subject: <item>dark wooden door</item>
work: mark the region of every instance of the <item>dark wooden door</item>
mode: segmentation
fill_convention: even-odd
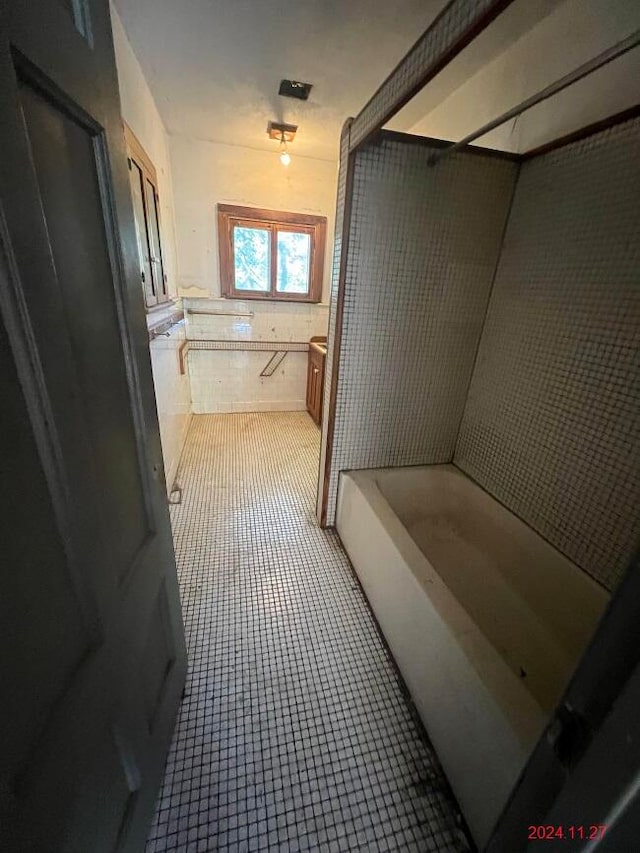
[[[148,349],[107,0],[17,0],[0,5],[0,436],[0,623],[2,634],[0,669],[0,850],[93,853],[142,850],[184,682],[186,658]]]

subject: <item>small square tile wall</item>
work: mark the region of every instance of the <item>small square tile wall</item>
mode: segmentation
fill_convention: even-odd
[[[615,588],[640,540],[640,154],[640,120],[636,119],[529,161],[521,169],[453,462],[608,589]]]
[[[337,349],[337,327],[338,315],[337,308],[342,252],[343,231],[347,213],[350,129],[352,119],[348,119],[343,128],[340,144],[340,154],[336,204],[335,228],[331,274],[331,281],[327,341],[327,353],[325,365],[323,401],[323,418],[316,509],[317,519],[322,520],[325,483],[324,474],[330,449],[328,440],[331,388],[335,368]]]
[[[379,140],[356,153],[344,299],[343,319],[327,522],[333,524],[339,470],[451,461],[518,168],[512,160],[478,153],[458,153],[431,167],[428,161],[435,148],[382,133]]]

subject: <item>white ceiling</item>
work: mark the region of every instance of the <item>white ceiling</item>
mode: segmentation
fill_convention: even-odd
[[[517,0],[388,124],[390,128],[424,136],[457,141],[640,29],[640,0]],[[479,139],[475,144],[517,152],[523,152],[640,103],[640,47],[635,49],[541,104]]]
[[[337,160],[339,138],[344,119],[356,114],[445,4],[446,0],[225,0],[113,0],[169,133],[275,151],[277,143],[268,139],[265,129],[269,120],[292,122],[301,126],[291,151],[297,155]],[[282,77],[314,83],[309,102],[301,102],[276,95]]]

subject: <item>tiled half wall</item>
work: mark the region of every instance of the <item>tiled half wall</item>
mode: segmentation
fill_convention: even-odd
[[[385,133],[374,143],[356,152],[355,158],[334,433],[327,507],[327,523],[333,525],[339,470],[446,462],[452,457],[518,169],[512,160],[484,154],[467,152],[454,155],[432,168],[429,164],[430,154],[439,149]]]
[[[640,242],[640,120],[636,119],[522,164],[454,459],[455,463],[608,589],[615,587],[640,540]]]
[[[259,351],[251,348],[230,350],[189,348],[188,359],[193,412],[201,413],[305,410],[308,352],[290,351],[271,376],[261,376],[273,353],[279,350],[278,344],[294,342],[307,343],[312,336],[325,335],[327,329],[328,305],[259,302],[259,308],[251,300],[206,299],[184,299],[187,336],[191,341],[211,341],[232,342],[237,346],[256,343],[271,344],[273,348]]]

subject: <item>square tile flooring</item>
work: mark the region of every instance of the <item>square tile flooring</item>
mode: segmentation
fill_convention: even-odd
[[[459,827],[458,810],[335,532],[319,529],[314,510],[320,433],[306,413],[194,415],[178,475],[183,491],[182,503],[171,509],[189,659],[187,683],[146,853],[213,851],[469,851],[469,846]]]

